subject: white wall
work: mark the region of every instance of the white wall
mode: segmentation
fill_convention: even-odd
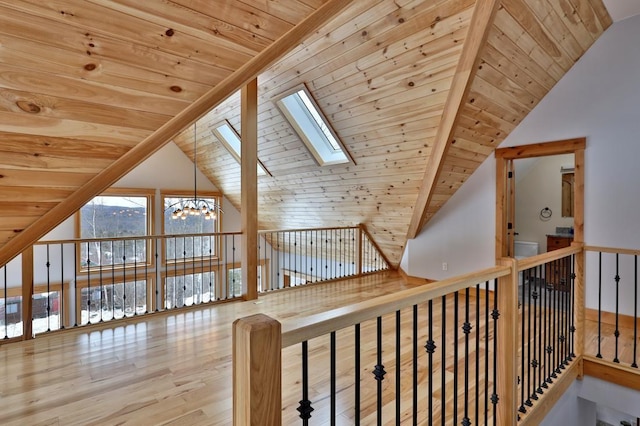
[[[403,258],[403,268],[409,275],[434,279],[441,279],[489,267],[495,265],[495,159],[491,155],[472,175],[441,209],[436,214],[415,240],[409,240]],[[442,270],[443,261],[447,263],[447,271]]]
[[[585,240],[588,244],[628,248],[640,248],[640,201],[638,186],[640,179],[640,109],[637,104],[640,97],[640,15],[612,25],[594,45],[511,134],[501,146],[512,146],[584,136],[588,139],[585,154]],[[437,279],[447,275],[455,275],[493,263],[495,227],[494,188],[495,175],[494,158],[490,157],[446,204],[416,239],[408,242],[403,261],[410,275]],[[445,274],[441,269],[441,263],[448,260],[450,270]]]
[[[584,382],[576,379],[573,383],[555,404],[551,410],[540,424],[540,426],[556,426],[560,425],[567,426],[575,426],[596,425],[596,403],[579,397]]]

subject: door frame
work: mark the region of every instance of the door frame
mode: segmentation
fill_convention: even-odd
[[[496,149],[495,153],[496,163],[496,260],[506,257],[509,251],[508,221],[509,211],[513,212],[513,207],[515,203],[515,193],[508,180],[514,174],[509,169],[512,165],[512,160],[518,159],[567,154],[574,154],[575,158],[574,213],[574,241],[580,243],[584,242],[584,152],[586,144],[586,137],[576,138]]]

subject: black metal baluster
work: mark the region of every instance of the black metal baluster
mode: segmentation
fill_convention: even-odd
[[[355,324],[355,349],[354,360],[355,358],[354,367],[355,371],[354,386],[355,395],[354,396],[354,418],[355,424],[360,424],[360,387],[361,375],[360,344],[360,324]]]
[[[532,314],[533,318],[533,337],[529,344],[533,344],[532,352],[533,358],[530,363],[530,367],[533,371],[533,379],[531,380],[530,399],[539,400],[536,391],[536,383],[539,364],[538,359],[537,345],[538,335],[537,329],[538,321],[537,317],[538,313],[537,309],[538,291],[537,285],[538,281],[537,267],[534,267],[533,272],[533,278],[530,277],[530,281],[529,282],[531,298],[533,305],[533,310]],[[531,301],[529,304],[529,309],[531,309]],[[531,292],[531,287],[533,288]]]
[[[493,406],[493,425],[496,426],[497,424],[497,406],[499,399],[497,392],[497,360],[498,356],[497,352],[498,330],[498,326],[497,322],[499,318],[499,313],[497,304],[498,298],[498,284],[497,279],[494,282],[494,308],[492,312],[492,316],[494,325],[493,356],[493,392],[491,397],[491,401]]]
[[[373,373],[375,378],[377,382],[377,425],[380,426],[382,425],[382,400],[383,396],[382,391],[383,391],[382,382],[386,373],[384,369],[384,365],[382,363],[382,317],[378,316],[377,319],[377,326],[376,330],[377,338],[377,363],[374,369]]]
[[[412,326],[413,335],[412,344],[412,385],[413,389],[412,396],[412,421],[414,426],[417,426],[418,397],[418,348],[418,306],[413,304],[412,319],[413,319]]]
[[[539,325],[538,332],[538,386],[536,390],[537,394],[543,394],[543,384],[545,383],[544,374],[545,360],[544,355],[545,354],[544,347],[544,338],[543,340],[544,332],[543,326],[544,310],[544,297],[543,290],[546,291],[546,283],[542,280],[543,272],[543,267],[541,264],[538,268],[538,275],[541,279],[538,284],[538,295],[539,303],[538,314],[537,312]]]
[[[433,422],[433,357],[436,347],[435,342],[433,339],[433,300],[429,300],[428,305],[428,339],[425,346],[428,356],[428,393],[427,397],[428,409],[428,413],[427,423],[431,425]],[[415,400],[414,415],[414,425],[417,425],[417,368],[415,372],[416,380],[416,384],[414,387]],[[416,318],[417,316],[417,308],[416,310]],[[417,337],[417,329],[416,331],[416,339]]]
[[[74,294],[78,295],[77,294],[78,290],[78,281],[77,276],[79,267],[73,267],[74,282],[73,280],[74,286]],[[74,264],[78,265],[77,262],[82,262],[78,258],[78,252],[79,244],[73,244],[74,256]],[[77,306],[75,309],[76,314],[74,316],[74,327],[78,327],[78,317],[77,313],[79,310],[81,315],[82,306],[80,306],[80,310],[77,309]],[[6,287],[6,265],[5,267],[5,285]],[[76,300],[83,300],[80,298],[76,297]],[[5,298],[7,293],[5,288]],[[5,319],[5,325],[6,323],[6,317]]]
[[[599,267],[598,286],[598,340],[597,338],[598,344],[598,351],[596,355],[597,358],[602,358],[601,349],[601,328],[602,322],[601,318],[602,312],[602,252],[599,252],[599,264],[598,269]]]
[[[558,350],[557,346],[558,342],[557,337],[558,336],[557,329],[557,319],[558,313],[557,304],[559,289],[561,287],[560,276],[560,269],[559,260],[555,260],[553,263],[554,267],[554,280],[555,284],[552,291],[551,306],[551,319],[552,337],[551,342],[552,346],[551,359],[551,378],[557,378],[557,373],[558,367],[557,356]]]
[[[308,390],[309,385],[308,376],[308,342],[303,340],[302,345],[302,398],[299,402],[299,406],[296,410],[300,412],[299,416],[303,421],[303,425],[307,426],[311,417],[311,414],[314,410],[309,399]]]
[[[490,300],[489,281],[485,281],[485,333],[484,370],[485,374],[484,387],[484,425],[488,425],[489,401],[489,349],[490,345],[489,339],[490,331],[489,333],[490,323],[489,317],[490,307]]]
[[[464,416],[462,422],[462,426],[470,426],[471,422],[469,416],[469,343],[469,337],[472,327],[469,321],[470,319],[470,290],[467,286],[465,293],[465,320],[462,329],[465,336],[464,363]]]
[[[525,363],[527,370],[527,376],[526,374],[527,382],[526,387],[524,386],[527,396],[525,403],[526,406],[531,407],[533,404],[531,400],[531,396],[533,389],[533,382],[535,379],[535,373],[532,379],[532,349],[531,345],[532,337],[532,311],[531,306],[532,294],[532,290],[534,279],[532,275],[533,270],[531,268],[523,271],[523,275],[525,282],[523,286],[527,285],[527,299],[523,301],[523,309],[527,309],[527,337],[526,341],[527,353],[527,362]],[[535,333],[532,338],[535,339]]]
[[[232,237],[232,268],[235,268],[235,249],[236,251],[235,242],[235,235],[236,237],[235,233]],[[232,286],[233,288],[229,293],[233,299],[236,295],[235,290],[236,286],[235,285],[236,277],[235,279],[236,274],[234,272],[232,280]]]
[[[91,268],[90,247],[89,242],[87,242],[87,299],[87,323],[90,323],[91,313]]]
[[[124,308],[123,317],[127,316],[126,315],[126,302],[127,298],[126,293],[127,286],[126,277],[126,245],[125,247],[126,242],[127,241],[123,240],[123,254],[122,258],[123,262],[123,270],[122,268],[123,276],[122,278],[123,282],[123,310]]]
[[[209,302],[213,302],[216,297],[213,286],[213,270],[212,266],[213,258],[213,247],[214,241],[212,235],[209,235],[209,242],[208,259],[209,267],[208,271],[209,281]]]
[[[575,255],[573,255],[571,265],[572,270],[571,273],[571,284],[569,301],[570,307],[569,321],[570,323],[569,329],[570,337],[570,358],[574,358],[576,356],[574,352],[574,341],[576,328],[574,323],[575,307],[575,280],[576,276],[575,271]],[[583,278],[583,284],[585,281]]]
[[[563,260],[564,264],[563,269],[563,274],[567,280],[561,292],[561,298],[559,303],[560,327],[560,336],[559,336],[561,348],[559,352],[559,366],[560,370],[564,370],[566,368],[567,360],[567,355],[568,321],[568,311],[567,298],[570,286],[571,279],[570,278],[571,269],[569,263],[571,256],[566,256]]]
[[[51,331],[51,314],[50,291],[50,264],[51,266],[50,259],[50,246],[48,243],[46,246],[46,254],[47,262],[46,260],[47,278],[47,305],[46,309],[47,313],[47,331]]]
[[[110,249],[112,254],[111,257],[111,287],[112,303],[111,301],[112,307],[112,316],[111,320],[116,319],[115,312],[115,294],[116,296],[115,287],[115,259],[114,242],[112,239],[110,242]]]
[[[331,425],[335,426],[336,422],[336,332],[334,331],[330,333],[330,397],[330,413]]]
[[[8,333],[8,323],[7,312],[8,310],[6,309],[8,296],[8,283],[7,268],[5,264],[2,268],[3,269],[4,281],[4,291],[3,296],[5,309],[4,310],[4,332],[5,334],[4,339],[8,339],[9,338]]]
[[[61,273],[61,293],[59,301],[59,329],[65,329],[64,315],[65,305],[65,285],[64,262],[65,262],[64,255],[64,245],[62,242],[60,245]]]
[[[480,334],[481,330],[480,315],[480,285],[476,284],[475,288],[476,292],[475,319],[476,328],[475,339],[475,400],[474,398],[475,406],[475,421],[479,424],[480,419],[479,412],[480,394],[479,396],[480,380]]]
[[[401,412],[401,314],[399,310],[396,313],[396,382],[396,424],[400,426]]]
[[[134,287],[133,308],[133,316],[137,316],[137,241],[139,240],[134,240],[134,250],[133,254],[134,262]]]
[[[446,301],[447,295],[442,295],[442,315],[441,338],[442,353],[441,358],[441,399],[440,403],[441,407],[441,425],[446,426],[446,376],[447,372],[446,363]]]
[[[638,260],[637,255],[634,255],[634,336],[633,355],[633,359],[631,367],[638,368],[637,359],[637,344],[638,340],[637,331],[637,320],[638,316],[637,312],[638,304],[637,299],[638,301]]]
[[[548,388],[549,376],[550,375],[549,368],[550,363],[549,356],[550,351],[548,327],[549,301],[549,291],[550,281],[551,277],[545,276],[545,282],[543,301],[544,306],[543,319],[544,323],[541,329],[543,330],[544,350],[544,356],[543,360],[544,364],[543,369],[544,375],[543,379],[542,388],[546,389]],[[548,267],[548,273],[550,270]]]
[[[456,291],[454,294],[454,322],[453,326],[454,338],[453,349],[454,353],[453,366],[453,424],[458,424],[458,354],[459,350],[458,346],[458,325],[459,315],[458,311],[459,307],[459,293]]]
[[[520,274],[521,280],[521,295],[520,293],[521,300],[520,304],[521,308],[522,317],[520,321],[521,327],[520,333],[521,337],[521,346],[520,350],[521,358],[520,374],[517,378],[520,385],[520,404],[518,411],[522,413],[526,413],[525,402],[525,335],[526,337],[525,328],[526,321],[525,319],[526,311],[525,306],[526,302],[525,291],[525,273],[524,271]]]
[[[619,329],[619,284],[620,280],[619,271],[619,255],[617,252],[615,256],[616,260],[616,274],[614,278],[615,282],[616,289],[615,296],[616,303],[615,312],[615,329],[614,333],[615,339],[615,356],[613,360],[614,363],[619,363],[618,353],[619,347],[619,338],[620,334]]]
[[[294,260],[293,271],[294,279],[297,278],[298,274],[297,267],[297,233],[298,232],[294,233],[293,254],[293,262]],[[289,245],[291,249],[291,247],[291,233],[289,233]],[[291,257],[290,260],[291,262]]]

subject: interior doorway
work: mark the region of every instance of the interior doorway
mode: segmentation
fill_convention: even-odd
[[[537,241],[541,251],[557,248],[547,246],[568,241],[583,242],[584,160],[585,138],[567,140],[504,148],[496,150],[496,259],[514,256],[514,243],[520,229],[526,229],[527,234],[521,239]],[[547,168],[559,169],[547,179],[557,178],[556,183],[546,183],[555,185],[552,192],[558,195],[556,203],[542,202],[540,198],[532,200],[532,204],[524,207],[517,204],[516,188],[518,184],[517,174],[519,168],[521,173],[526,173],[527,161],[519,162],[522,166],[515,165],[515,160],[528,159],[530,168],[537,163],[533,160],[552,156],[556,159],[555,164],[552,160],[546,164]],[[521,219],[534,213],[539,220],[518,228],[518,215]],[[547,239],[546,235],[569,236],[573,237],[568,240],[560,239]],[[563,188],[572,192],[563,196]],[[573,216],[564,218],[563,213],[570,214]],[[545,173],[545,166],[542,166],[542,173]],[[571,177],[563,176],[571,172]],[[569,160],[572,155],[573,165]],[[570,186],[564,182],[571,182]]]

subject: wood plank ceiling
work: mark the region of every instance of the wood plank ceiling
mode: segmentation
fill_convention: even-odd
[[[262,229],[352,225],[363,222],[392,264],[399,263],[412,219],[419,230],[595,41],[612,22],[601,0],[502,0],[492,21],[462,107],[453,112],[457,119],[433,188],[424,188],[425,172],[476,4],[475,0],[371,0],[354,2],[259,76],[259,158],[273,176],[259,176],[259,222]],[[135,0],[0,0],[0,255],[23,249],[6,244],[90,180],[324,4],[326,0],[151,0],[142,2]],[[305,83],[356,163],[319,167],[274,104],[275,97]],[[198,166],[240,209],[240,167],[209,129],[226,119],[240,132],[239,94],[232,95],[198,121]],[[190,158],[193,153],[193,134],[190,126],[174,140]],[[416,198],[425,190],[433,194],[416,215]]]

